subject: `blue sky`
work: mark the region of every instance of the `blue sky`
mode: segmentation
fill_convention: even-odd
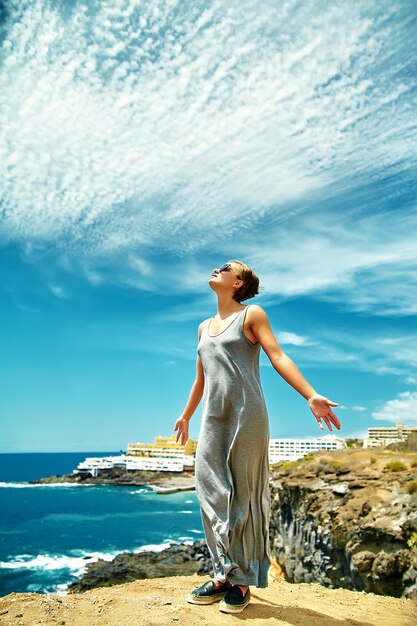
[[[169,435],[185,404],[194,377],[198,323],[216,312],[216,299],[207,284],[212,269],[231,257],[244,260],[261,276],[262,293],[254,300],[266,310],[279,343],[317,391],[338,403],[343,436],[364,436],[369,426],[402,423],[417,425],[417,364],[416,127],[416,7],[413,1],[279,2],[212,2],[115,0],[72,3],[34,0],[2,4],[0,87],[0,400],[1,430],[0,451],[120,450],[133,441],[151,441],[155,435]],[[269,413],[271,437],[312,436],[321,434],[305,400],[276,373],[261,354],[261,376]],[[191,436],[198,437],[201,406],[191,421]]]

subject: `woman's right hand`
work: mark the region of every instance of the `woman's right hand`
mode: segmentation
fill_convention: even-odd
[[[189,437],[189,421],[183,417],[181,417],[176,421],[174,430],[176,431],[178,430],[176,441],[178,444],[178,440],[181,438],[180,444],[184,446]]]

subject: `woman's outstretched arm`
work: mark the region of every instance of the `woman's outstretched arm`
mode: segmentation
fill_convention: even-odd
[[[191,389],[187,403],[182,414],[175,424],[174,430],[177,431],[176,443],[181,438],[180,443],[184,446],[189,437],[188,433],[189,429],[189,422],[202,398],[204,390],[204,372],[201,360],[199,356],[197,356],[196,365],[196,377]],[[200,338],[201,335],[202,323],[199,327],[198,337]]]
[[[320,420],[323,419],[330,431],[332,423],[339,431],[341,427],[340,421],[330,407],[339,405],[338,404],[317,393],[306,380],[296,365],[280,347],[273,333],[267,316],[264,310],[257,305],[252,305],[248,311],[247,316],[248,325],[256,338],[267,355],[273,367],[281,376],[285,380],[308,401],[310,408],[318,423],[319,427],[323,430],[323,426]]]

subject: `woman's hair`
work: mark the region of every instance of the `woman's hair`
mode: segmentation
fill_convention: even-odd
[[[239,302],[246,300],[253,297],[259,293],[259,280],[258,276],[254,273],[252,269],[244,263],[235,259],[233,259],[228,262],[239,265],[239,269],[237,273],[239,279],[243,280],[244,284],[234,293],[233,298],[234,299]]]

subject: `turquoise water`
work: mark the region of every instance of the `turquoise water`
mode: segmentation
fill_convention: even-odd
[[[0,456],[0,596],[14,591],[51,592],[65,593],[67,584],[79,577],[88,562],[100,558],[110,559],[120,551],[161,550],[171,541],[194,541],[204,537],[197,498],[194,492],[159,495],[145,487],[35,485],[31,486],[21,482],[46,475],[70,472],[86,456],[99,456],[99,452],[68,454],[4,454]]]

